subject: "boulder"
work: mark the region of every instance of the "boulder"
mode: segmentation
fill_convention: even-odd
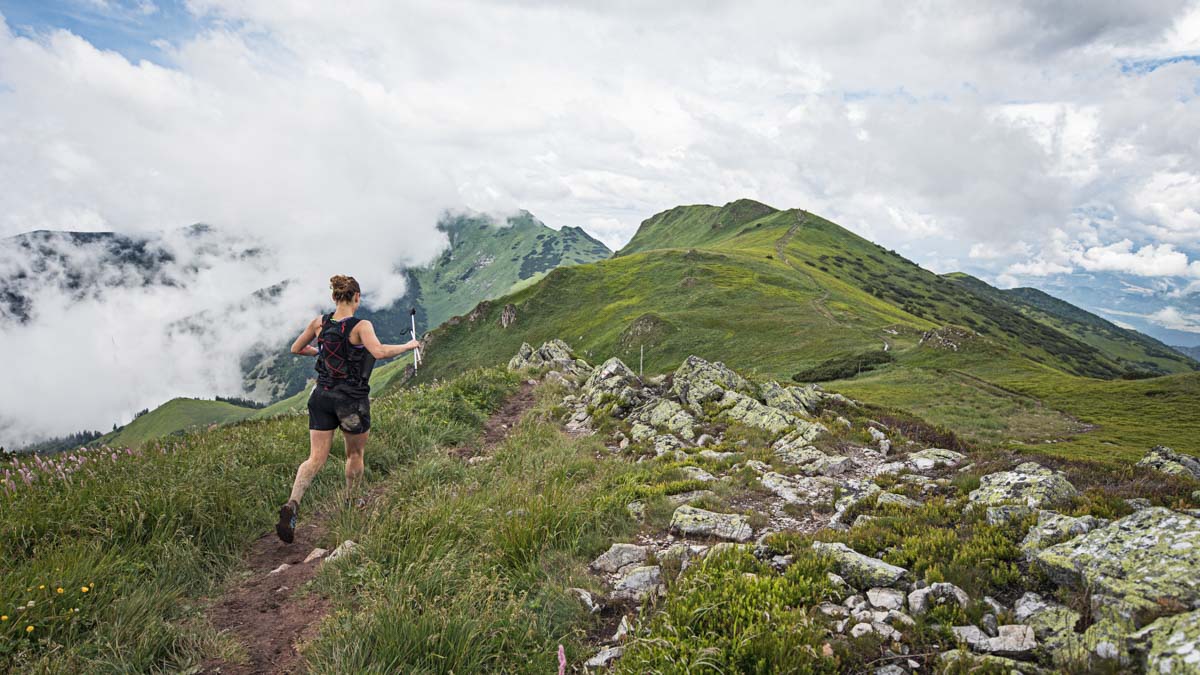
[[[845,479],[836,481],[830,478],[821,478],[829,484],[836,485],[840,492],[834,506],[834,520],[841,523],[845,515],[852,506],[879,493],[883,490],[872,481],[856,479]]]
[[[779,434],[795,426],[800,420],[794,416],[763,404],[755,399],[735,391],[730,390],[724,392],[718,403],[721,418],[737,422],[752,427],[764,430],[774,434]]]
[[[912,469],[918,471],[926,471],[941,467],[953,468],[959,465],[965,459],[965,455],[954,451],[937,448],[932,448],[909,454],[905,462]]]
[[[881,560],[860,554],[841,543],[814,542],[813,547],[819,553],[830,557],[838,574],[853,586],[860,589],[876,587],[894,587],[907,575],[907,570],[887,563]]]
[[[1025,462],[1012,470],[990,474],[982,477],[980,487],[968,494],[969,502],[983,506],[992,506],[1012,503],[1025,505],[1032,508],[1039,508],[1072,498],[1078,494],[1077,490],[1062,474],[1032,462]]]
[[[665,435],[658,435],[653,438],[653,447],[656,458],[664,455],[673,454],[677,451],[683,449],[684,445],[679,439],[672,435],[663,434]]]
[[[966,608],[969,602],[969,596],[961,589],[951,583],[937,582],[923,588],[914,590],[908,594],[908,602],[910,614],[921,616],[934,607],[950,604],[956,604],[962,608]]]
[[[603,608],[602,604],[598,602],[590,592],[582,588],[568,588],[568,591],[573,592],[583,605],[588,609],[589,613],[599,613]]]
[[[921,503],[906,496],[890,492],[882,492],[876,499],[877,506],[893,506],[908,509],[920,507]]]
[[[1146,673],[1200,674],[1200,610],[1158,619],[1130,637],[1130,645],[1138,653],[1144,655]]]
[[[1152,609],[1161,606],[1161,601],[1173,600],[1189,608],[1200,608],[1200,518],[1157,507],[1139,511],[1063,543],[1056,544],[1037,553],[1034,560],[1051,578],[1060,583],[1089,587],[1095,595],[1110,598],[1119,612],[1128,615],[1139,609]]]
[[[1074,630],[1081,617],[1079,613],[1061,604],[1045,599],[1037,593],[1027,592],[1016,601],[1012,615],[1016,622],[1030,626],[1034,630],[1035,636],[1050,651],[1057,651],[1065,647],[1075,644],[1077,636]]]
[[[1000,506],[993,506],[987,507],[985,515],[985,521],[990,525],[997,526],[1024,519],[1034,513],[1034,509],[1026,506],[1016,505],[1004,505]]]
[[[738,542],[745,542],[753,538],[753,531],[746,517],[741,515],[717,513],[684,505],[677,508],[673,514],[670,525],[671,530],[687,535],[716,537]]]
[[[587,404],[594,406],[610,401],[615,401],[618,417],[640,402],[641,396],[639,389],[640,382],[636,376],[620,359],[613,357],[600,366],[594,369],[581,388],[582,393],[581,398]]]
[[[820,390],[813,385],[809,387],[784,387],[774,381],[770,381],[760,386],[759,397],[769,406],[793,415],[806,416],[816,411],[819,407],[821,396]]]
[[[654,428],[639,422],[634,422],[631,427],[630,435],[634,442],[642,442],[655,436],[656,432]]]
[[[1099,519],[1092,516],[1074,517],[1067,516],[1050,511],[1042,510],[1039,515],[1037,524],[1030,529],[1020,545],[1027,558],[1031,557],[1039,551],[1047,547],[1086,533],[1096,528],[1108,524],[1107,520]]]
[[[678,403],[672,400],[664,398],[659,398],[648,404],[636,414],[637,419],[652,427],[664,428],[686,440],[691,440],[695,438],[695,418]]]
[[[712,474],[699,467],[693,466],[684,466],[679,468],[689,480],[694,480],[702,482],[712,482],[718,480]]]
[[[1136,465],[1154,469],[1163,473],[1189,477],[1200,481],[1200,459],[1177,452],[1168,447],[1162,446],[1156,446],[1149,451]]]
[[[752,394],[754,387],[750,382],[719,362],[711,363],[697,356],[689,356],[673,374],[671,393],[675,398],[685,404],[696,414],[700,414],[704,403],[721,399],[727,390]]]
[[[660,566],[638,566],[628,570],[615,584],[610,598],[617,601],[628,601],[639,602],[648,595],[663,590]]]
[[[821,479],[796,476],[786,476],[769,470],[760,479],[762,485],[784,501],[789,503],[801,505],[814,505],[832,502],[834,493],[832,484]]]
[[[883,610],[902,610],[905,605],[905,596],[904,592],[897,589],[889,588],[872,588],[867,591],[866,596],[872,607]]]
[[[793,429],[774,443],[772,447],[777,449],[787,445],[795,445],[802,447],[811,445],[818,437],[827,432],[827,428],[820,423],[806,420],[793,416],[792,421],[794,425]]]
[[[1019,657],[1028,657],[1037,647],[1037,641],[1033,630],[1030,626],[1018,625],[1000,625],[998,629],[998,636],[989,638],[980,651],[1000,656]]]
[[[629,565],[644,562],[648,555],[648,547],[626,543],[613,543],[607,551],[590,563],[590,567],[597,572],[614,573]]]

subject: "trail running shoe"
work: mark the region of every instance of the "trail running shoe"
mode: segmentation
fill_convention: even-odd
[[[289,544],[293,542],[297,520],[297,508],[294,502],[289,501],[280,508],[279,515],[279,520],[276,526],[276,531],[279,538],[284,542]]]

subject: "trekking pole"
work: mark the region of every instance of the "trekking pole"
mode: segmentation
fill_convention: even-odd
[[[415,308],[410,309],[410,314],[412,329],[412,335],[414,340],[419,340],[415,325],[415,316],[416,312]],[[421,361],[420,347],[417,347],[414,351],[414,359],[413,364],[415,373]]]

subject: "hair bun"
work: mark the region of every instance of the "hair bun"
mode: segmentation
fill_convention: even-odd
[[[358,282],[353,277],[344,275],[334,275],[330,280],[330,288],[332,291],[333,299],[338,302],[352,302],[355,295],[361,292]]]

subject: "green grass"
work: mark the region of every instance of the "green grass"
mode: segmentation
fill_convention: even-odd
[[[11,619],[0,623],[0,669],[15,672],[143,672],[187,669],[209,655],[230,649],[203,621],[200,598],[210,595],[239,564],[240,554],[255,538],[270,530],[278,504],[285,500],[297,465],[308,454],[307,428],[295,419],[277,418],[195,433],[143,448],[140,454],[97,453],[66,481],[41,476],[30,488],[19,482],[15,492],[0,489],[0,557],[6,564],[0,583],[0,612]],[[377,481],[442,445],[469,439],[485,417],[516,384],[512,376],[497,370],[467,374],[450,383],[376,401],[372,439],[366,453],[368,481]],[[334,458],[309,490],[307,510],[330,501],[342,484],[340,461]]]
[[[221,401],[184,398],[176,398],[138,417],[112,434],[108,434],[93,444],[103,443],[113,447],[137,447],[146,442],[191,429],[240,421],[254,416],[258,411]]]

